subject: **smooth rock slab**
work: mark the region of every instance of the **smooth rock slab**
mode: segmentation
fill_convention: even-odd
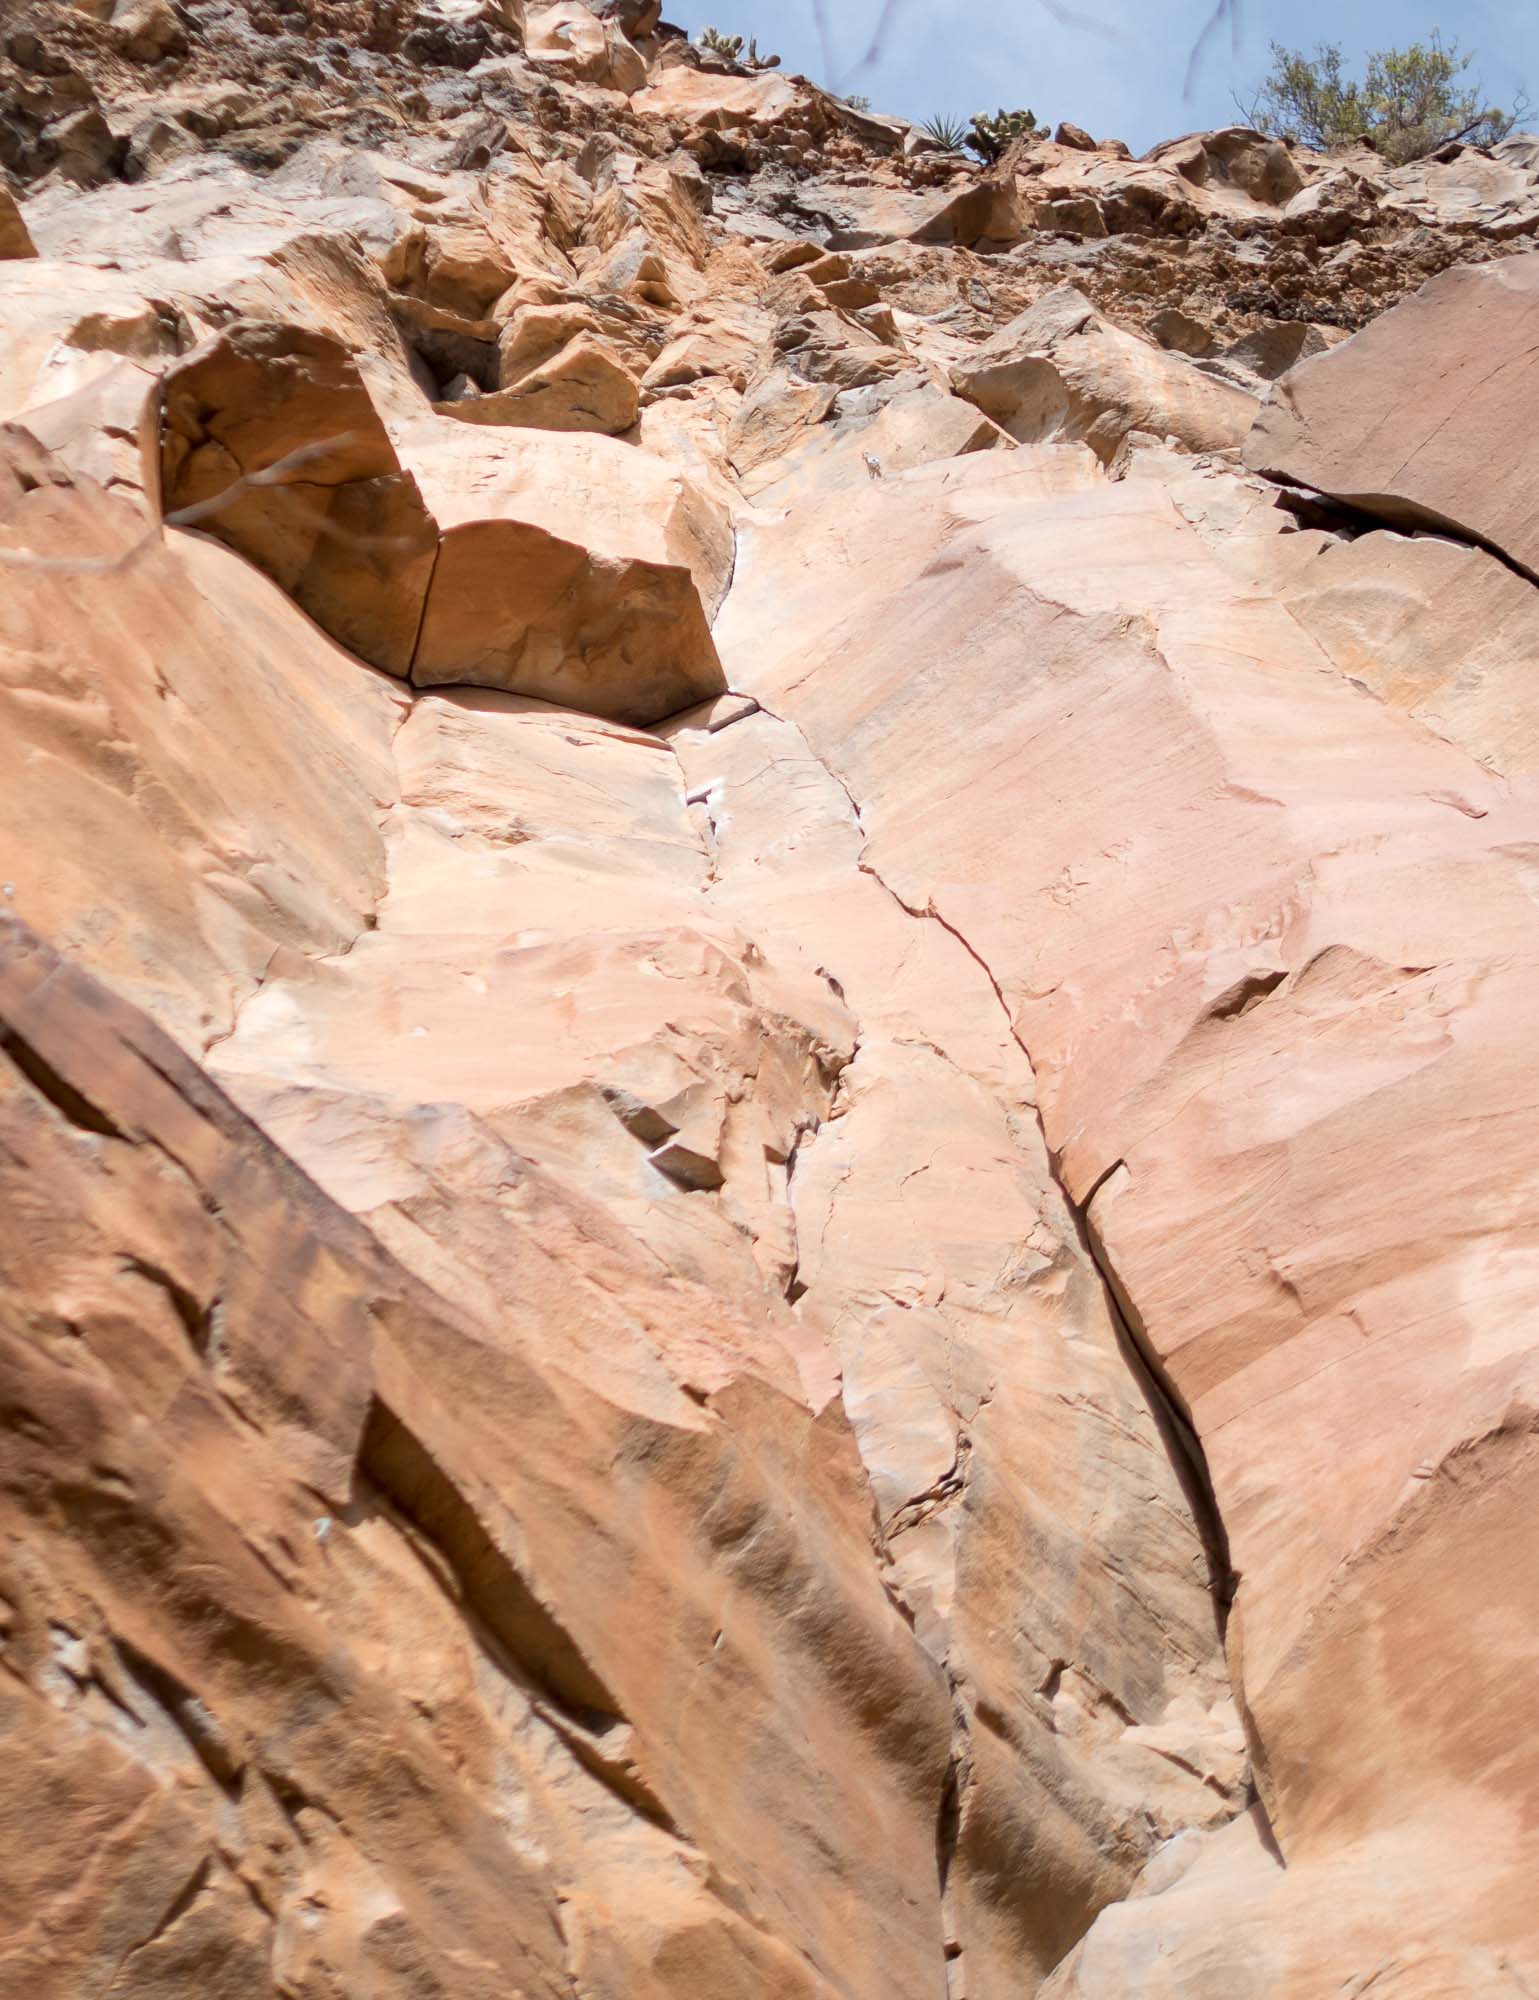
[[[1231,571],[1153,480],[1061,482],[1062,459],[1026,449],[923,468],[753,530],[720,631],[734,683],[798,726],[857,803],[868,866],[911,908],[934,910],[989,967],[1029,1052],[1047,1141],[1135,1334],[1170,1383],[1203,1446],[1238,1583],[1225,1635],[1262,1798],[1291,1880],[1332,1875],[1373,1900],[1288,1918],[1281,1942],[1289,1960],[1368,1974],[1393,1950],[1443,1965],[1500,1952],[1532,1982],[1533,1931],[1515,1884],[1532,1865],[1533,1744],[1508,1724],[1532,1682],[1535,1153],[1533,1122],[1534,799],[1390,704],[1352,686],[1239,560]],[[1468,1828],[1493,1894],[1450,1879],[1448,1828]],[[1318,1995],[1322,1980],[1192,1985],[1191,1993]],[[1259,1894],[1236,1919],[1262,1965],[1270,1942]],[[1158,1991],[1130,1978],[1084,1982],[1086,1995]],[[1445,1979],[1407,1993],[1484,1991]]]
[[[1521,434],[1539,403],[1539,253],[1447,271],[1343,345],[1296,368],[1273,389],[1245,446],[1245,462],[1258,471],[1316,489],[1400,527],[1445,528],[1490,546],[1532,573],[1539,573],[1539,469]]]

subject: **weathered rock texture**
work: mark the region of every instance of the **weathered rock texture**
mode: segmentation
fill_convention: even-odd
[[[1129,157],[1067,125],[984,174],[795,77],[705,66],[649,5],[135,5],[28,9],[2,45],[0,421],[0,1992],[41,2000],[967,2000],[1503,1998],[1539,1991],[1536,1484],[1538,798],[1534,142],[1389,170],[1226,130]]]

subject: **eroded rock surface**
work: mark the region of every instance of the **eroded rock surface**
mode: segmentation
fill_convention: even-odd
[[[796,77],[702,59],[646,5],[165,8],[29,8],[0,60],[15,220],[0,212],[0,1665],[0,1989],[52,2000],[510,2000],[1233,2000],[1524,1995],[1535,1988],[1535,1366],[1536,553],[1531,547],[1533,141],[1388,170],[1367,154],[1319,158],[1238,129],[1179,139],[1140,160],[1067,124],[984,173]]]

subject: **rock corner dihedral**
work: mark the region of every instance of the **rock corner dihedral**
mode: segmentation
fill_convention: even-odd
[[[973,2000],[1515,2000],[1539,1990],[1539,1752],[1523,1723],[1539,1691],[1539,1261],[1539,693],[1538,142],[1522,136],[1392,169],[1366,150],[1321,157],[1244,128],[1183,137],[1141,158],[1074,125],[1022,135],[988,168],[791,74],[692,46],[650,0],[34,2],[0,24],[0,1896],[0,1995],[39,2000]]]

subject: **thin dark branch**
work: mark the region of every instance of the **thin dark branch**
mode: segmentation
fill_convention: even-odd
[[[905,0],[885,0],[875,25],[870,43],[864,54],[840,80],[840,87],[852,80],[864,70],[872,66],[879,60],[887,35],[895,25]]]
[[[1126,44],[1129,38],[1114,25],[1096,16],[1062,4],[1062,0],[1040,0],[1045,9],[1062,24],[1095,34],[1115,43]]]
[[[97,575],[118,572],[133,562],[147,547],[159,539],[163,526],[191,527],[226,510],[245,489],[295,484],[297,473],[317,459],[344,447],[352,440],[352,433],[344,433],[298,447],[269,466],[242,476],[211,497],[168,514],[114,557],[45,556],[26,548],[0,549],[0,565],[47,574]],[[317,534],[345,548],[378,552],[400,550],[411,545],[397,537],[355,536],[318,514],[312,524]]]
[[[1237,53],[1239,44],[1239,14],[1240,0],[1217,0],[1214,8],[1191,48],[1183,86],[1183,101],[1190,101],[1203,54],[1208,44],[1227,22],[1230,29],[1232,45]]]
[[[840,90],[879,61],[890,33],[894,30],[907,0],[884,0],[867,49],[853,66],[841,76],[836,88]],[[1038,0],[1045,10],[1062,24],[1095,34],[1115,43],[1126,43],[1128,37],[1113,24],[1095,15],[1065,4],[1063,0]],[[824,0],[811,0],[822,40],[826,74],[833,75],[831,51]]]
[[[352,442],[353,433],[342,433],[334,437],[300,446],[265,468],[243,475],[230,485],[205,501],[191,504],[165,517],[166,525],[192,526],[228,507],[245,489],[289,484],[301,468]]]

